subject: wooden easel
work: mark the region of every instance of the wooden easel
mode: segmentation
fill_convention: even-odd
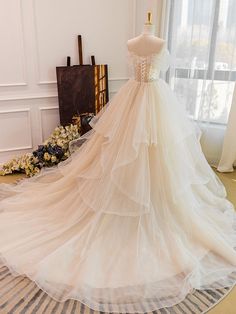
[[[98,113],[101,109],[109,100],[108,83],[108,65],[95,65],[95,56],[91,56],[91,64],[83,64],[82,39],[81,35],[78,35],[78,42],[79,64],[71,66],[71,58],[67,56],[67,66],[62,66],[56,67],[57,81],[59,105],[60,121],[61,125],[65,126],[71,123],[75,116],[83,116],[83,122],[86,114],[90,116]],[[86,132],[89,127],[82,126],[82,134]]]

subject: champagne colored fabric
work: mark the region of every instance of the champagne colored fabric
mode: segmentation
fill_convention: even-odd
[[[101,310],[110,306],[113,312],[126,313],[128,308],[132,307],[134,312],[143,313],[179,303],[194,289],[213,289],[235,285],[235,277],[230,275],[236,271],[236,231],[234,206],[226,199],[225,188],[208,164],[201,150],[198,131],[188,119],[185,112],[166,83],[159,78],[153,76],[153,71],[159,73],[168,56],[168,50],[160,55],[147,57],[137,64],[137,56],[133,59],[134,73],[146,70],[144,82],[139,75],[132,77],[120,90],[102,112],[91,121],[93,129],[82,138],[87,140],[69,159],[57,167],[43,171],[36,177],[24,180],[16,185],[0,184],[0,258],[2,264],[8,266],[14,275],[24,274],[57,301],[64,301],[70,298],[78,300],[95,310]]]

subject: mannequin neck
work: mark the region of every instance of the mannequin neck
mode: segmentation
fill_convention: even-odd
[[[155,25],[151,24],[152,25],[144,24],[143,28],[142,35],[150,35],[154,36],[155,32]]]

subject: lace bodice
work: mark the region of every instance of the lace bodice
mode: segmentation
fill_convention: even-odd
[[[129,63],[130,67],[131,77],[132,78],[140,82],[149,82],[154,81],[159,79],[160,71],[165,71],[168,69],[170,61],[170,56],[167,48],[164,46],[159,53],[154,53],[150,55],[146,56],[141,56],[137,55],[132,52],[129,52],[129,58],[130,62]]]

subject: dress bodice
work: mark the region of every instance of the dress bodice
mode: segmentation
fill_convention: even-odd
[[[132,52],[129,51],[130,66],[131,72],[131,78],[135,79],[136,81],[143,82],[148,82],[155,81],[159,79],[160,71],[165,71],[168,69],[170,61],[170,56],[168,50],[165,45],[164,45],[160,52],[151,54],[146,56],[141,56],[137,55]]]

